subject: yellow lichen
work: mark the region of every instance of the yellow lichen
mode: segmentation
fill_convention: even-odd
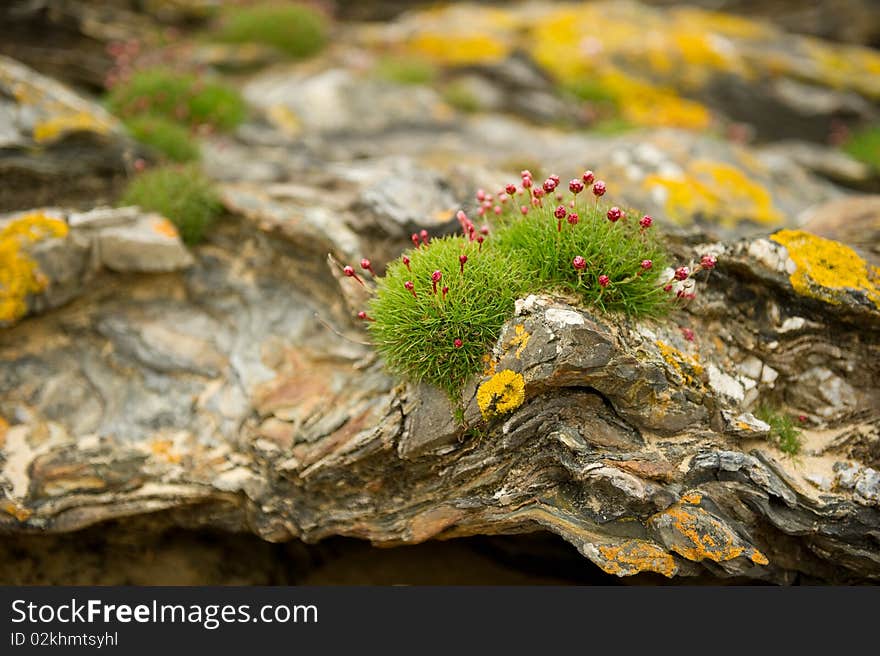
[[[702,500],[702,496],[699,492],[695,491],[691,491],[681,496],[680,502],[685,503],[692,505],[698,505]]]
[[[772,240],[784,246],[797,267],[789,278],[793,288],[799,294],[834,304],[840,304],[847,295],[853,291],[862,292],[875,307],[880,308],[880,269],[870,266],[854,251],[841,243],[798,230],[781,230],[770,236]]]
[[[531,335],[527,332],[522,324],[515,325],[515,336],[509,341],[508,346],[510,348],[516,347],[515,355],[516,359],[520,359],[522,353],[528,344]]]
[[[678,349],[660,340],[656,340],[655,343],[659,350],[664,360],[687,385],[700,385],[698,377],[702,375],[704,370],[697,357],[684,354]]]
[[[83,111],[73,113],[57,115],[36,123],[33,128],[33,139],[40,144],[53,141],[67,134],[78,132],[94,132],[100,134],[108,134],[112,128],[110,122],[90,113]]]
[[[497,362],[490,354],[485,354],[482,359],[484,365],[483,374],[484,377],[493,376],[496,372]]]
[[[525,399],[525,384],[522,375],[511,370],[506,369],[497,373],[479,386],[476,396],[478,405],[484,418],[488,418],[510,412],[522,405]]]
[[[671,219],[683,224],[700,215],[715,218],[725,227],[735,227],[738,221],[747,220],[762,224],[779,224],[785,219],[773,203],[772,196],[764,187],[748,178],[740,169],[725,163],[706,160],[698,160],[691,163],[683,174],[675,175],[654,174],[646,177],[643,184],[648,190],[660,194],[664,201],[666,212]]]
[[[677,572],[674,558],[658,546],[644,540],[632,539],[615,546],[603,545],[597,548],[605,561],[598,564],[606,573],[623,576],[649,571],[658,573],[670,578]]]
[[[38,212],[16,218],[0,230],[0,324],[14,321],[22,317],[27,311],[26,299],[28,295],[38,293],[46,287],[47,281],[34,260],[25,252],[24,247],[28,244],[50,238],[67,236],[68,227],[65,222]]]

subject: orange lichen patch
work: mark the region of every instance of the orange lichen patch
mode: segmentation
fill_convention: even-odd
[[[103,135],[109,133],[112,128],[111,123],[107,120],[85,111],[80,111],[74,113],[58,115],[36,123],[33,128],[33,139],[38,143],[42,144],[54,141],[68,134],[78,132],[92,132]]]
[[[13,517],[20,522],[24,522],[32,515],[32,511],[9,499],[3,499],[0,503],[0,511],[1,511]]]
[[[604,545],[598,546],[598,551],[605,560],[598,565],[607,573],[622,576],[627,576],[642,572],[655,572],[670,578],[674,576],[677,570],[673,556],[666,552],[657,545],[644,540],[633,539],[614,546]]]
[[[679,502],[669,508],[651,517],[648,524],[664,536],[664,543],[673,551],[687,559],[696,562],[706,559],[716,562],[724,562],[744,555],[757,564],[767,564],[767,558],[754,548],[744,544],[730,529],[699,506]]]
[[[179,238],[179,232],[173,223],[168,218],[161,218],[153,221],[152,228],[156,233],[174,239]]]
[[[484,418],[488,418],[510,412],[521,406],[525,399],[525,383],[522,375],[506,368],[494,375],[479,386],[476,396],[478,405]]]
[[[508,348],[512,348],[516,347],[515,355],[516,359],[520,359],[523,351],[528,344],[531,334],[526,331],[523,324],[517,324],[514,329],[515,333],[514,337],[508,342]]]
[[[770,236],[772,240],[786,247],[789,255],[798,267],[788,278],[797,294],[819,299],[831,304],[840,304],[851,292],[862,292],[876,308],[880,308],[880,269],[871,266],[847,245],[798,230],[781,230]]]
[[[691,163],[683,174],[667,175],[654,174],[646,177],[643,184],[646,189],[659,195],[670,218],[681,224],[690,223],[697,215],[715,218],[725,227],[735,227],[739,221],[746,220],[762,224],[780,224],[785,218],[774,205],[769,191],[759,184],[751,180],[739,169],[728,164],[706,160],[698,160]]]
[[[703,368],[699,361],[698,357],[685,354],[676,348],[660,340],[656,340],[655,343],[658,348],[663,359],[686,384],[691,385],[703,386],[699,378],[703,373]]]
[[[6,439],[6,435],[9,428],[9,424],[4,418],[0,417],[0,450],[4,447]]]
[[[24,251],[27,245],[51,238],[61,238],[67,235],[68,227],[65,222],[40,212],[22,215],[13,220],[0,230],[0,324],[14,321],[24,316],[27,310],[26,297],[44,290],[48,282],[34,260]]]
[[[493,376],[496,372],[497,362],[490,354],[485,354],[482,358],[484,368],[482,373],[484,377]]]
[[[682,496],[680,500],[682,503],[686,503],[692,505],[697,505],[701,503],[702,499],[702,494],[698,492],[694,491],[690,491]]]
[[[174,451],[174,445],[172,441],[167,439],[156,439],[150,445],[150,449],[153,455],[162,460],[171,464],[179,464],[182,460],[182,456]]]

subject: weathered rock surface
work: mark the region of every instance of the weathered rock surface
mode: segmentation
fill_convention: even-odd
[[[5,533],[65,532],[110,519],[172,509],[179,525],[248,530],[270,541],[346,535],[390,545],[469,535],[551,530],[607,572],[623,576],[644,572],[683,577],[705,575],[775,581],[862,581],[880,578],[877,452],[879,357],[876,286],[806,296],[790,261],[800,257],[796,245],[750,241],[726,247],[696,306],[662,323],[610,320],[549,297],[524,298],[496,346],[486,372],[466,394],[465,426],[455,423],[448,400],[429,389],[403,385],[385,375],[360,333],[350,329],[339,281],[279,233],[247,224],[222,226],[185,272],[154,277],[110,277],[65,308],[8,329],[0,336],[3,504],[0,525]],[[803,454],[794,462],[766,441],[766,427],[748,414],[758,397],[779,399],[790,412],[804,414],[807,439]],[[509,414],[484,421],[474,390],[508,368],[524,377],[523,403]],[[695,341],[684,339],[682,324],[695,330]]]
[[[126,153],[132,158],[133,148],[116,120],[99,105],[80,96],[59,82],[44,76],[9,58],[0,56],[0,175],[5,183],[0,188],[0,211],[19,209],[35,205],[60,202],[67,198],[87,197],[92,204],[112,187],[113,179],[125,173]]]

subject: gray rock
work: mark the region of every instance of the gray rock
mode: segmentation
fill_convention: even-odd
[[[143,214],[132,223],[104,228],[95,237],[99,260],[103,266],[114,271],[127,272],[166,272],[179,270],[192,265],[193,259],[181,241],[179,234],[173,224],[167,219],[157,214]]]

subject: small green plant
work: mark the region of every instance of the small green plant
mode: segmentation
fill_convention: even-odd
[[[189,244],[194,244],[200,241],[207,230],[220,213],[222,206],[211,182],[193,165],[160,167],[140,174],[131,181],[122,198],[122,203],[128,205],[137,205],[144,209],[157,212],[168,218],[178,229],[184,241]]]
[[[126,81],[115,86],[109,94],[108,105],[111,111],[125,120],[144,115],[158,116],[192,127],[207,125],[220,130],[231,130],[244,120],[246,113],[245,103],[236,90],[220,82],[203,80],[191,74],[178,72],[165,68],[154,68],[137,71]]]
[[[801,445],[801,430],[796,426],[793,418],[768,404],[761,404],[755,412],[755,416],[770,425],[769,438],[781,451],[795,457],[800,451]]]
[[[849,154],[854,158],[868,165],[876,171],[880,171],[880,125],[875,125],[855,132],[843,143],[843,150]]]
[[[509,184],[495,194],[477,191],[478,214],[485,223],[478,228],[462,210],[457,215],[463,235],[430,240],[427,230],[412,234],[413,247],[388,266],[385,277],[377,277],[368,258],[361,261],[361,267],[375,278],[375,295],[358,317],[368,322],[370,337],[391,371],[415,380],[435,384],[455,400],[468,378],[483,370],[487,350],[499,336],[503,323],[513,315],[515,299],[530,292],[562,292],[602,311],[618,311],[634,316],[656,316],[695,296],[696,274],[716,267],[716,257],[706,253],[697,265],[667,268],[668,258],[650,216],[628,216],[622,209],[599,202],[607,187],[589,171],[569,182],[567,195],[558,188],[559,176],[550,176],[540,185],[533,182],[530,171],[521,172],[521,185]],[[517,380],[497,383],[504,388],[487,401],[491,405],[518,406],[523,400],[522,376]],[[364,286],[370,286],[351,265],[344,267],[344,274]]]
[[[592,103],[606,105],[612,109],[616,109],[618,105],[618,98],[609,90],[603,85],[590,78],[583,78],[570,82],[563,87],[563,92],[579,100]]]
[[[522,290],[524,272],[517,261],[503,253],[492,251],[476,241],[451,236],[429,240],[425,233],[424,243],[406,253],[403,258],[389,265],[385,276],[379,279],[375,295],[364,318],[369,320],[369,331],[373,341],[391,371],[435,385],[454,397],[469,377],[483,366],[483,356],[499,335],[503,322],[513,314],[514,302]]]
[[[460,111],[466,113],[475,113],[481,109],[481,105],[480,100],[469,85],[461,81],[455,81],[447,85],[443,92],[443,98],[447,104]]]
[[[400,84],[411,85],[420,85],[429,84],[436,79],[438,72],[436,67],[427,61],[416,58],[386,57],[379,60],[373,70],[374,74],[379,78]]]
[[[136,140],[150,147],[170,161],[180,163],[198,160],[200,156],[198,144],[187,128],[159,116],[145,115],[128,118],[125,122],[126,127]]]
[[[300,4],[275,2],[248,7],[237,7],[231,8],[223,14],[218,28],[213,37],[220,41],[230,43],[257,43],[271,46],[293,58],[304,58],[314,54],[323,48],[327,40],[328,25],[324,15],[311,8]]]

